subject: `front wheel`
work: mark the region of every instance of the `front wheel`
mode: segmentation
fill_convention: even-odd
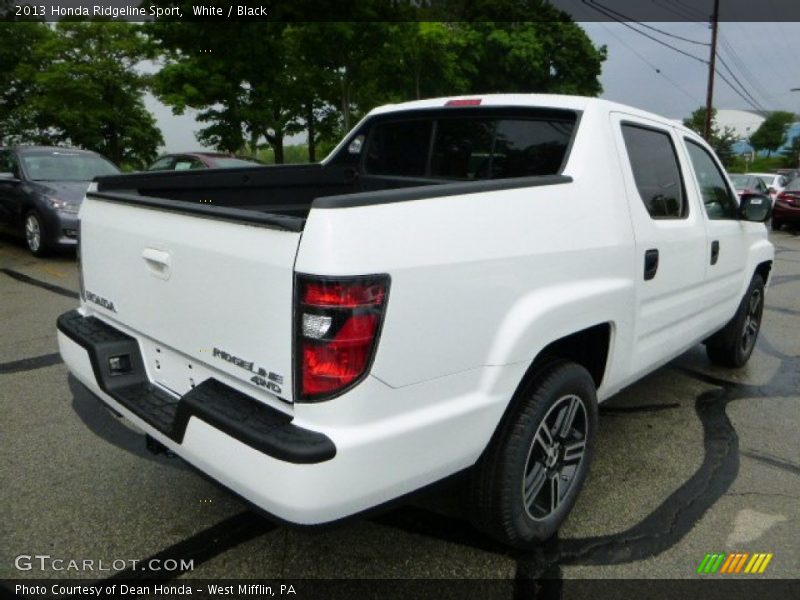
[[[744,366],[749,359],[755,346],[760,328],[763,313],[765,284],[761,275],[755,274],[745,295],[742,300],[734,317],[723,329],[706,341],[706,351],[711,362],[718,365],[738,368]]]
[[[24,222],[24,231],[26,244],[30,252],[35,256],[40,257],[45,255],[47,250],[45,239],[45,233],[44,224],[40,216],[37,212],[32,210],[26,214]]]
[[[549,364],[519,392],[509,413],[474,470],[471,485],[471,517],[476,526],[503,543],[520,548],[525,548],[548,539],[556,532],[572,508],[588,472],[596,438],[598,414],[594,380],[585,368],[573,363],[559,360]]]

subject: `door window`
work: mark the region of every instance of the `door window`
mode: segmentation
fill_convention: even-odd
[[[727,184],[720,168],[707,150],[693,141],[686,139],[686,144],[708,218],[716,220],[723,219],[737,219],[738,205],[734,196]]]
[[[622,124],[622,132],[638,192],[651,218],[656,219],[675,219],[687,216],[688,210],[684,195],[683,183],[675,149],[671,137],[667,132],[631,124]]]

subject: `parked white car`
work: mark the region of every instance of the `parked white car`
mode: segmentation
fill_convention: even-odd
[[[764,224],[771,207],[764,195],[738,198],[714,154],[700,136],[668,119],[600,99],[550,95],[492,95],[475,98],[435,99],[382,107],[371,111],[321,164],[171,173],[143,173],[99,179],[80,209],[81,304],[58,319],[59,350],[73,375],[107,405],[189,463],[278,518],[301,525],[328,522],[377,506],[465,469],[471,474],[471,513],[476,525],[507,544],[523,547],[550,537],[569,513],[585,479],[597,441],[598,403],[702,341],[712,362],[739,368],[750,358],[759,329],[773,253]]]
[[[788,182],[784,175],[773,173],[746,173],[750,175],[757,177],[767,186],[773,205],[776,198],[785,188]]]

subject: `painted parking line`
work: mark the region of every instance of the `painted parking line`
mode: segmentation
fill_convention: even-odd
[[[79,295],[77,292],[34,278],[14,270],[6,268],[2,268],[0,271],[10,277],[18,281],[35,286],[60,295],[78,300]]]
[[[59,353],[53,353],[4,363],[0,363],[0,374],[4,374],[15,373],[23,371],[28,371],[50,366],[61,363],[62,359]]]

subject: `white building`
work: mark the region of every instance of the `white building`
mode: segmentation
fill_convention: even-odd
[[[715,116],[715,123],[721,131],[728,127],[734,130],[737,138],[746,140],[758,129],[765,119],[765,115],[754,111],[750,111],[734,109],[718,109]]]

